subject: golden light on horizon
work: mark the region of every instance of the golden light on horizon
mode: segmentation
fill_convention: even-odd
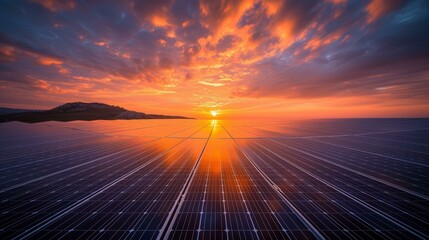
[[[218,112],[213,110],[209,112],[211,113],[210,114],[214,117],[216,117],[218,113]]]

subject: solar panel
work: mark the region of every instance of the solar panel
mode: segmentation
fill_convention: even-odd
[[[420,119],[404,119],[354,120],[350,119],[264,123],[259,122],[184,120],[101,121],[99,126],[94,122],[82,122],[25,124],[12,122],[0,124],[0,235],[1,239],[198,239],[380,239],[413,239],[429,237],[429,181],[428,177],[429,159],[428,141],[425,135],[429,130],[429,121]]]

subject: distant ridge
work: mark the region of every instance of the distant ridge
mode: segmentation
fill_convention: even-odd
[[[41,111],[39,110],[22,109],[16,109],[10,108],[0,107],[0,115],[4,115],[18,113],[34,111]]]
[[[3,115],[0,116],[0,122],[18,121],[31,123],[49,121],[67,121],[84,120],[88,121],[95,120],[106,120],[129,119],[191,119],[180,116],[174,116],[140,113],[142,112],[131,111],[121,107],[100,103],[96,103],[73,102],[71,103],[67,103],[50,110],[42,111],[33,111],[29,110]]]

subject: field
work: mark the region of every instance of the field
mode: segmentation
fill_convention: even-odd
[[[0,124],[0,239],[219,239],[429,239],[429,119],[340,119],[335,120],[279,121],[173,120],[137,120],[50,122],[32,124],[13,122]]]

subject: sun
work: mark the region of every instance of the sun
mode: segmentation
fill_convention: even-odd
[[[218,113],[216,112],[218,111],[212,111],[210,112],[213,117],[216,117]]]

